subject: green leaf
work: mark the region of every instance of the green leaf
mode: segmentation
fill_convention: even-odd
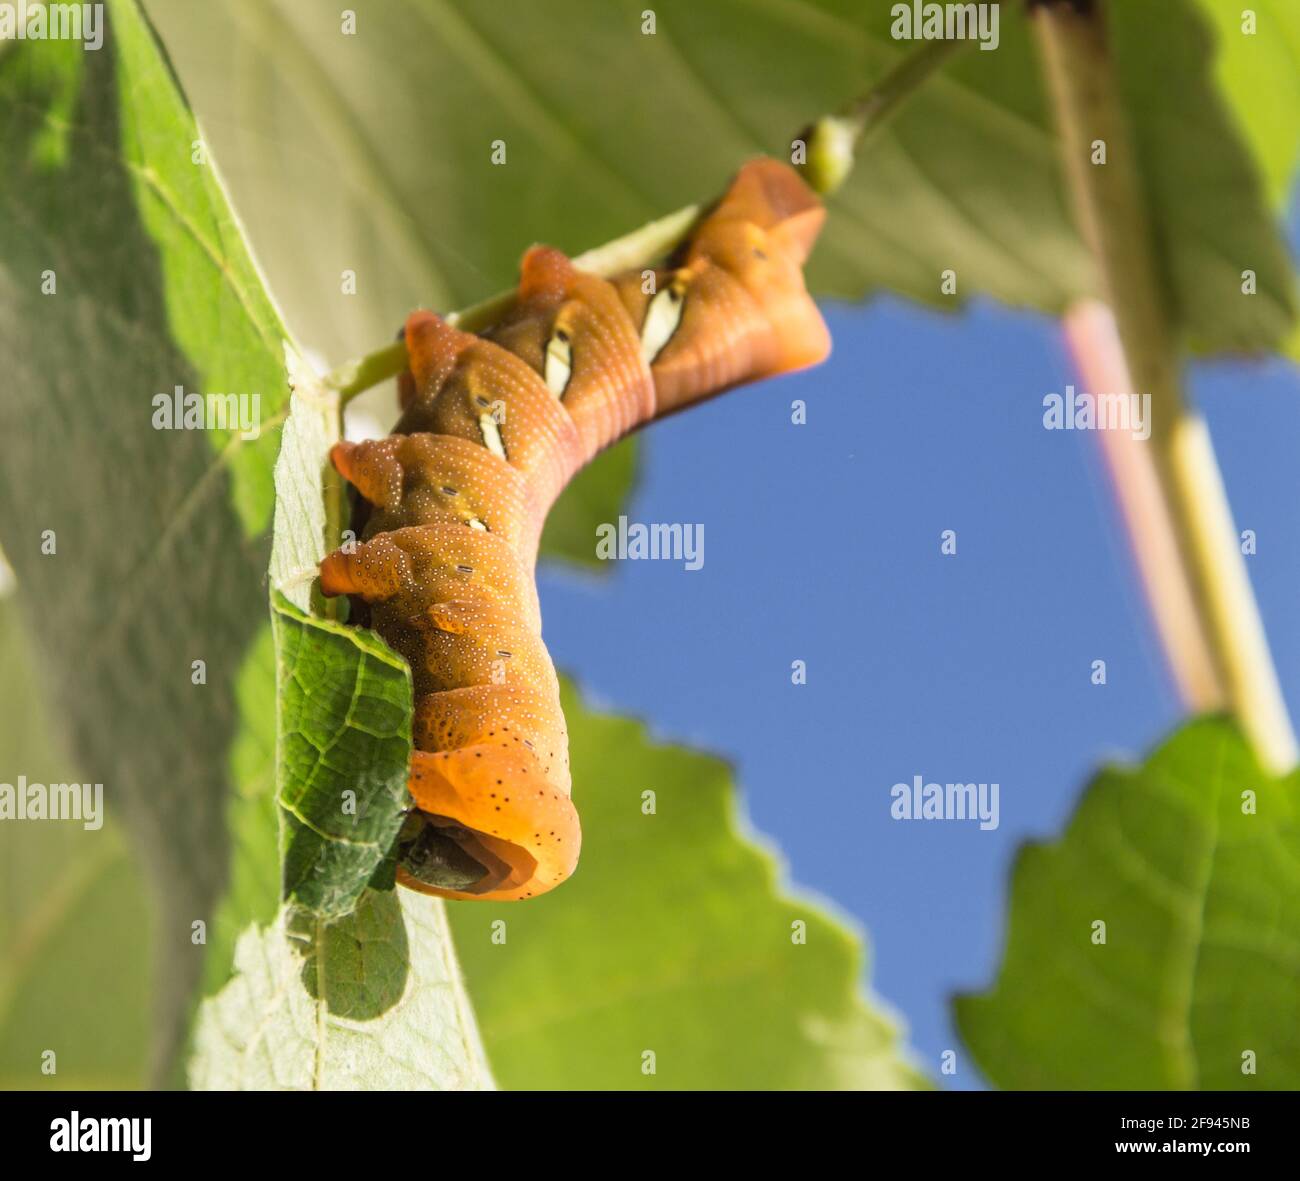
[[[810,120],[861,93],[918,44],[891,38],[892,7],[831,0],[661,0],[653,36],[642,33],[642,0],[550,0],[544,5],[481,4],[470,0],[398,0],[358,5],[352,34],[330,0],[223,0],[196,11],[178,0],[149,0],[190,84],[290,318],[313,348],[359,356],[387,338],[411,306],[460,307],[513,282],[521,245],[543,239],[574,253],[684,204],[709,198],[742,159],[760,150],[788,156],[791,137]],[[880,287],[938,304],[941,271],[956,270],[960,291],[1054,312],[1092,286],[1091,264],[1074,230],[1061,182],[1058,145],[1035,46],[1019,5],[1002,5],[997,51],[970,48],[944,68],[866,149],[854,175],[837,197],[811,272],[817,291],[855,298]],[[1206,348],[1273,347],[1294,312],[1290,269],[1255,165],[1214,85],[1211,32],[1193,0],[1127,0],[1108,6],[1129,115],[1139,145],[1151,215],[1184,328]],[[1240,298],[1240,270],[1257,269],[1261,295]],[[354,270],[361,299],[340,294],[340,273]],[[1230,44],[1229,76],[1241,74],[1241,45]],[[506,164],[491,162],[496,139],[506,144]]]
[[[1264,180],[1268,200],[1280,218],[1285,216],[1293,190],[1300,153],[1300,73],[1295,66],[1300,57],[1300,8],[1289,0],[1260,0],[1248,9],[1235,0],[1198,0],[1215,30],[1221,51],[1216,61],[1216,77]],[[1298,323],[1282,349],[1293,360],[1300,362],[1300,327]],[[1248,33],[1242,29],[1247,11],[1253,15],[1256,32]]]
[[[1295,1089],[1300,1086],[1300,992],[1300,826],[1296,808],[1300,773],[1279,781],[1264,777],[1237,730],[1224,720],[1203,718],[1178,732],[1137,769],[1107,768],[1092,782],[1061,840],[1022,848],[1012,877],[1010,927],[1001,969],[991,991],[955,1001],[957,1024],[982,1070],[999,1087],[1021,1089]]]
[[[337,544],[345,502],[343,486],[328,460],[329,449],[340,437],[339,397],[323,388],[304,363],[294,357],[290,363],[295,391],[275,472],[277,502],[270,572],[277,666],[278,736],[277,795],[284,897],[326,919],[347,915],[391,848],[409,803],[406,783],[411,747],[412,688],[408,667],[378,636],[321,616],[342,604],[328,605],[315,582],[320,558]]]
[[[583,832],[582,858],[575,876],[553,892],[524,904],[465,903],[450,908],[451,923],[494,1073],[510,1089],[704,1089],[913,1088],[927,1085],[899,1048],[894,1021],[858,992],[864,957],[861,939],[817,904],[779,888],[777,860],[744,832],[729,766],[714,757],[650,741],[640,722],[592,713],[566,683],[563,698]],[[654,1074],[647,1073],[647,1051],[654,1054]]]
[[[1283,211],[1289,201],[1300,155],[1300,72],[1296,64],[1300,57],[1300,9],[1290,0],[1259,0],[1247,6],[1236,0],[1198,0],[1199,6],[1214,29],[1219,52],[1215,63],[1215,75],[1265,183],[1268,199],[1275,210]],[[1242,27],[1247,10],[1255,16],[1255,33],[1246,33]]]
[[[457,1090],[490,1088],[491,1082],[460,984],[442,907],[433,900],[404,890],[366,893],[354,913],[329,925],[302,913],[282,913],[271,929],[250,929],[240,937],[236,954],[237,975],[216,998],[204,1003],[197,1026],[190,1085],[200,1090]]]
[[[1286,245],[1269,203],[1260,167],[1238,132],[1235,119],[1214,82],[1215,41],[1197,7],[1188,0],[1139,0],[1107,8],[1125,108],[1132,125],[1134,153],[1144,186],[1148,216],[1169,293],[1170,311],[1191,347],[1200,352],[1279,350],[1296,320],[1295,284]],[[1242,295],[1243,270],[1257,272],[1257,295]]]
[[[264,591],[276,417],[287,397],[281,328],[210,164],[193,162],[197,130],[167,62],[133,0],[110,0],[104,48],[90,53],[73,41],[11,41],[0,52],[0,351],[7,366],[0,435],[7,443],[0,469],[0,533],[74,758],[86,777],[104,783],[108,816],[124,828],[159,900],[155,1017],[158,1064],[171,1059],[183,1032],[192,990],[203,968],[205,948],[192,940],[193,924],[210,918],[230,870],[224,819],[239,718],[235,685],[266,615]],[[229,431],[153,430],[154,398],[179,386],[188,392],[241,394],[260,398],[261,432],[254,440]],[[206,683],[194,684],[193,661],[204,661]]]
[[[280,856],[265,838],[271,824],[264,798],[235,809],[236,865],[247,864],[245,880],[264,883],[281,861],[286,904],[270,924],[262,918],[265,891],[237,892],[222,912],[217,953],[235,929],[234,975],[200,1006],[188,1079],[194,1089],[466,1089],[492,1086],[457,967],[441,901],[404,891],[367,889],[367,882],[378,881],[409,802],[406,783],[411,746],[411,681],[408,667],[376,635],[307,612],[326,609],[314,584],[318,561],[337,538],[344,494],[328,463],[328,449],[339,438],[340,405],[296,356],[289,357],[294,393],[275,474],[276,510],[271,562],[278,746],[276,797],[280,822]]]
[[[0,831],[0,979],[0,1089],[27,1090],[49,1088],[134,1089],[147,1085],[149,1005],[149,940],[155,922],[139,870],[130,857],[115,824],[92,830],[75,821],[5,820]],[[0,731],[0,780],[16,785],[19,774],[42,784],[81,781],[33,687],[43,672],[34,660],[26,623],[12,600],[0,601]],[[87,987],[87,964],[93,964],[93,987]],[[49,1073],[48,1051],[55,1052],[54,1073]]]
[[[226,827],[230,852],[229,871],[223,895],[210,924],[200,995],[209,996],[231,977],[237,936],[252,923],[268,925],[279,909],[281,880],[278,850],[278,817],[274,791],[276,767],[276,670],[272,629],[268,618],[246,654],[234,685],[239,720],[228,766],[233,788],[226,805]]]
[[[278,802],[282,815],[281,853],[285,896],[327,919],[350,913],[395,841],[410,800],[406,785],[411,748],[412,687],[408,667],[375,633],[307,616],[279,595],[274,605],[276,646],[279,656],[280,757]]]

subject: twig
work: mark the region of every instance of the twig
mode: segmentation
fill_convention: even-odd
[[[969,41],[954,39],[929,41],[903,59],[868,91],[846,104],[838,111],[824,116],[801,132],[799,138],[806,144],[807,156],[802,168],[806,180],[819,194],[828,195],[840,187],[851,172],[858,150],[888,123],[901,106],[952,57],[969,45]]]
[[[1051,0],[1034,5],[1033,18],[1062,137],[1067,178],[1081,234],[1094,256],[1106,299],[1113,311],[1134,389],[1151,396],[1151,458],[1167,507],[1175,545],[1192,598],[1196,620],[1227,707],[1238,720],[1262,763],[1278,773],[1294,767],[1298,751],[1245,567],[1207,428],[1185,400],[1175,331],[1156,259],[1140,181],[1126,133],[1100,0]],[[1091,164],[1092,144],[1105,143],[1106,163]]]

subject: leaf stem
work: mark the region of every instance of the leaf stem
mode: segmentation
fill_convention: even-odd
[[[1033,19],[1065,153],[1064,169],[1080,232],[1093,254],[1107,303],[1113,311],[1133,389],[1150,396],[1151,462],[1168,511],[1168,523],[1190,592],[1196,623],[1212,662],[1222,700],[1241,725],[1262,763],[1278,773],[1295,765],[1297,748],[1241,553],[1221,477],[1206,426],[1188,403],[1182,387],[1178,340],[1144,202],[1141,182],[1128,138],[1100,0],[1046,0],[1033,7]],[[1098,146],[1104,145],[1105,163],[1091,163]],[[1152,599],[1153,612],[1161,609],[1161,600]]]
[[[399,339],[358,359],[347,362],[330,373],[322,380],[324,386],[337,392],[342,405],[360,393],[399,373],[406,366],[406,351],[404,342]]]
[[[832,113],[823,116],[800,133],[808,154],[800,170],[810,185],[818,194],[829,195],[840,187],[851,172],[858,150],[886,125],[903,105],[948,61],[971,43],[963,39],[924,41],[921,47],[907,55],[868,90]]]
[[[1223,688],[1198,617],[1187,570],[1179,554],[1168,506],[1157,475],[1149,442],[1122,431],[1106,430],[1093,432],[1101,456],[1110,475],[1134,559],[1173,682],[1185,706],[1197,713],[1223,709]],[[1113,313],[1104,302],[1087,298],[1068,307],[1063,320],[1066,338],[1084,389],[1123,395],[1135,393]]]

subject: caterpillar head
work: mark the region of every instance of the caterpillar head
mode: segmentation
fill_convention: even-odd
[[[553,786],[529,751],[510,750],[498,745],[483,744],[443,753],[414,752],[409,787],[418,809],[400,837],[398,881],[416,891],[449,898],[503,901],[523,900],[544,893],[568,878],[576,866],[582,837],[577,814],[568,795]]]

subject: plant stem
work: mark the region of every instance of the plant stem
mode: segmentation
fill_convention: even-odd
[[[1225,694],[1197,614],[1191,584],[1177,547],[1172,520],[1153,461],[1154,452],[1146,440],[1134,438],[1130,432],[1107,430],[1094,432],[1098,448],[1112,480],[1132,552],[1173,681],[1185,706],[1196,713],[1223,709]],[[1068,307],[1063,321],[1066,337],[1084,389],[1128,396],[1135,393],[1111,308],[1099,301],[1087,298]]]
[[[887,124],[900,107],[952,57],[971,42],[954,39],[924,42],[920,48],[909,54],[865,93],[847,103],[836,112],[823,116],[799,134],[806,145],[807,155],[801,170],[810,185],[818,194],[827,195],[838,189],[850,174],[859,148]]]
[[[359,359],[347,362],[333,371],[322,379],[322,385],[338,393],[342,405],[358,394],[401,372],[406,366],[406,351],[404,341],[397,340]]]
[[[970,40],[940,39],[923,42],[920,48],[906,56],[866,93],[846,105],[838,114],[855,125],[860,143],[864,141],[886,124],[895,112],[936,72],[951,58],[972,44]]]
[[[1297,759],[1296,740],[1285,708],[1206,426],[1185,400],[1175,329],[1159,269],[1136,163],[1128,140],[1100,0],[1049,0],[1034,7],[1033,19],[1063,142],[1066,181],[1071,192],[1080,233],[1092,252],[1106,299],[1112,309],[1134,390],[1150,395],[1152,464],[1168,510],[1168,518],[1200,631],[1226,705],[1239,722],[1264,766],[1278,772],[1290,769]],[[1093,144],[1105,144],[1105,163],[1092,164]]]
[[[805,145],[807,155],[800,169],[809,185],[821,195],[828,195],[840,188],[851,172],[860,146],[886,125],[901,106],[953,56],[970,43],[954,39],[924,42],[921,48],[908,55],[865,93],[847,103],[836,112],[825,115],[802,131],[798,137]]]

